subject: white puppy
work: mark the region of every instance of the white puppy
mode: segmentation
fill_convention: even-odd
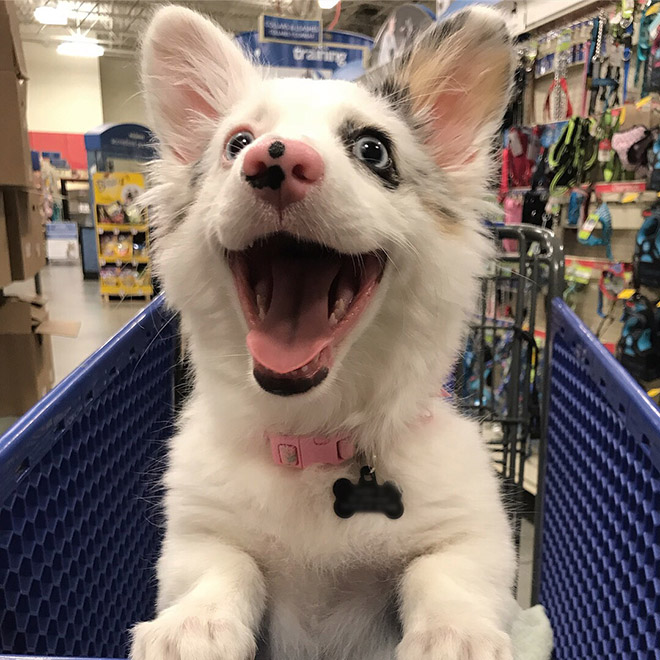
[[[499,15],[485,8],[462,12],[430,30],[396,66],[368,86],[336,81],[266,79],[218,27],[187,9],[170,7],[158,11],[144,39],[143,72],[148,105],[161,150],[150,201],[156,225],[155,260],[170,305],[180,312],[195,372],[194,390],[172,443],[166,480],[166,534],[159,570],[158,618],[135,626],[133,660],[251,660],[255,656],[277,660],[510,660],[508,629],[515,558],[497,484],[475,426],[437,397],[460,348],[490,247],[480,230],[490,169],[490,142],[506,106],[511,68],[509,36]],[[357,485],[361,466],[372,466],[379,483],[394,482],[376,498],[362,497],[344,481],[337,506],[332,486],[342,477]]]

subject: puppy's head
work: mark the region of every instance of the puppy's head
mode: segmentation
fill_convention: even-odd
[[[254,404],[278,414],[317,416],[317,423],[328,424],[333,414],[348,419],[370,409],[395,408],[401,414],[442,383],[459,347],[467,314],[471,311],[488,248],[478,228],[488,184],[490,140],[506,104],[512,58],[506,28],[496,13],[482,9],[463,12],[431,29],[392,69],[365,83],[266,78],[217,26],[187,9],[170,7],[158,11],[144,39],[143,77],[151,121],[162,146],[151,200],[156,226],[156,265],[170,304],[180,311],[190,339],[198,378],[227,385]],[[310,413],[309,400],[323,400]]]

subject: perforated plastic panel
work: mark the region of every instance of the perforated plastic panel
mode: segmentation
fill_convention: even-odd
[[[563,302],[555,301],[553,308],[553,347],[544,514],[540,600],[548,611],[555,637],[557,660],[627,659],[646,660],[660,657],[660,411]]]
[[[173,409],[173,384],[177,323],[163,311],[162,300],[157,299],[109,342],[66,379],[0,439],[0,652],[11,654],[111,657],[127,657],[127,629],[136,621],[152,617],[156,589],[153,570],[161,539],[158,502],[166,439],[171,432]]]

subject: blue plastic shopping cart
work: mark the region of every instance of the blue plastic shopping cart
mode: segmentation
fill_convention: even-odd
[[[174,414],[174,375],[178,356],[176,319],[165,312],[162,299],[157,299],[113,339],[57,387],[0,440],[0,654],[104,658],[126,658],[129,626],[152,616],[155,596],[154,565],[161,539],[159,485]],[[557,660],[660,659],[660,412],[563,303],[554,304],[551,391],[548,430],[541,557],[540,598],[554,627]]]

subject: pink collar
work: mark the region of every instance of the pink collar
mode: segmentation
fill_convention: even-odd
[[[276,464],[290,467],[303,468],[315,463],[338,465],[354,456],[355,450],[353,442],[345,436],[333,436],[327,437],[311,435],[304,436],[275,434],[266,434],[266,438],[269,440],[273,459]]]
[[[355,446],[349,436],[336,435],[332,436],[302,435],[270,434],[266,433],[265,438],[270,442],[272,457],[275,464],[289,467],[304,468],[316,463],[331,465],[339,465],[355,455]],[[426,424],[433,418],[432,412],[426,408],[419,417],[416,424]],[[448,396],[443,391],[442,396]]]

